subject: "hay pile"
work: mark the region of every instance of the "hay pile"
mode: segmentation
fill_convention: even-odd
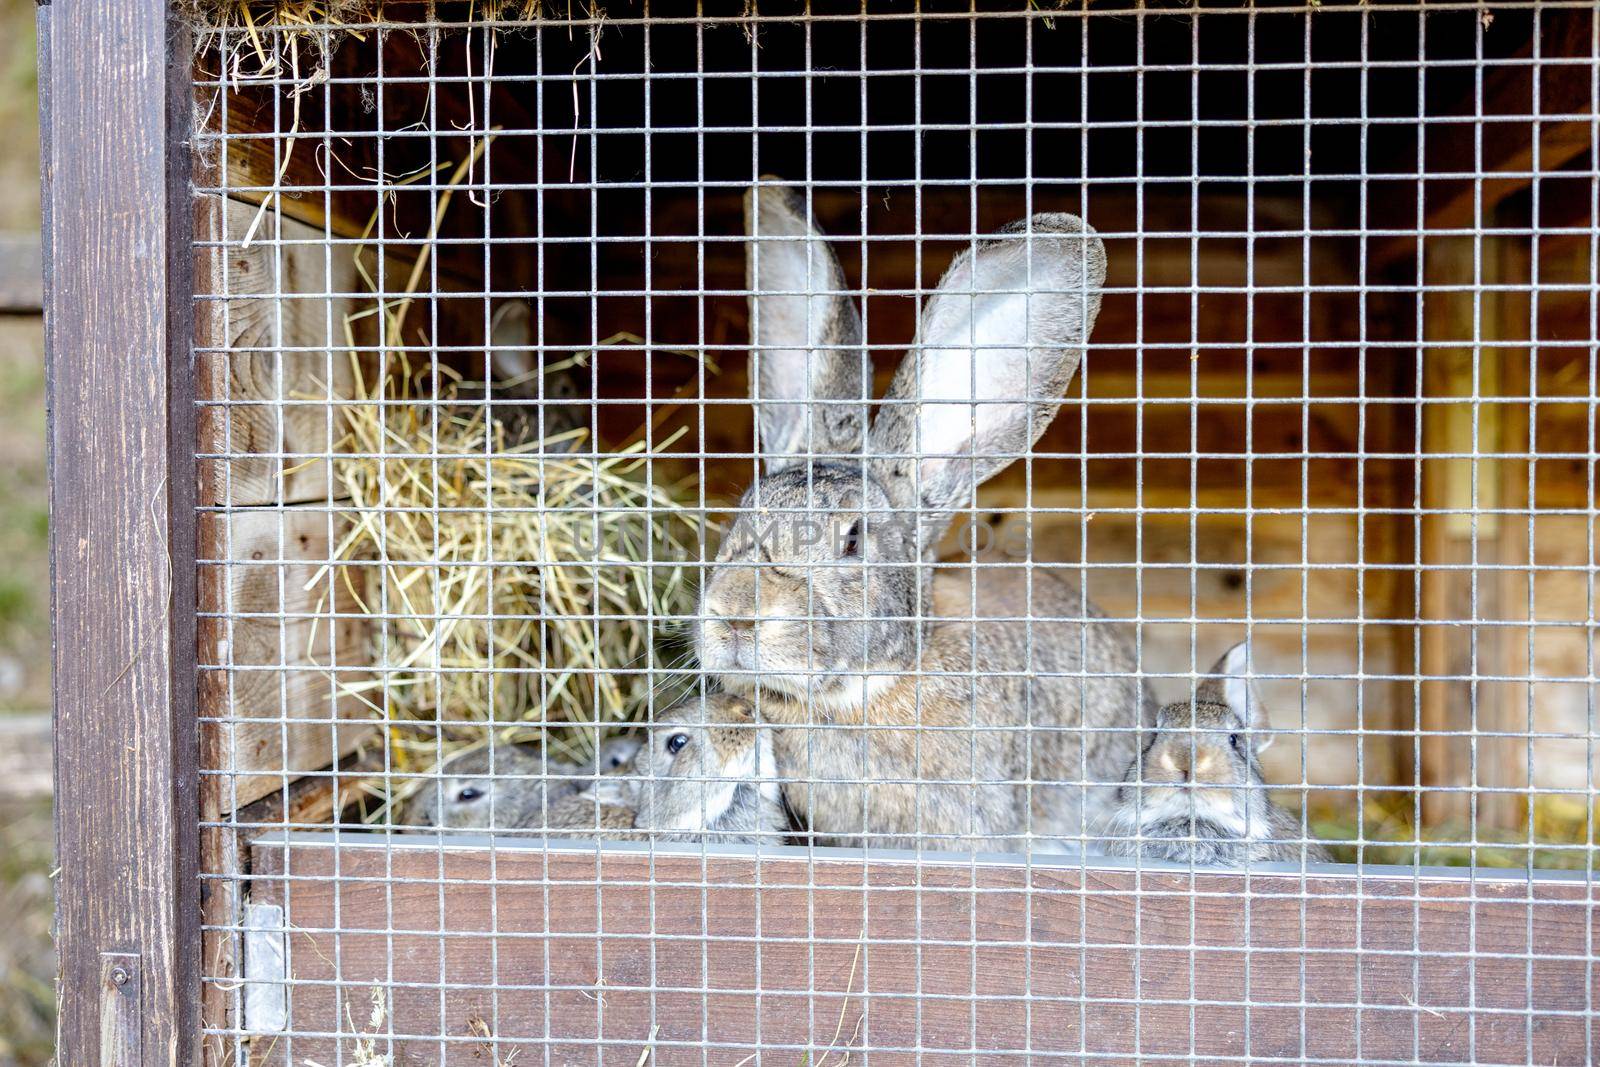
[[[702,515],[683,508],[678,490],[641,477],[647,458],[638,444],[615,453],[594,453],[582,428],[545,442],[519,442],[508,437],[506,423],[450,384],[438,400],[418,397],[418,385],[428,377],[395,358],[395,371],[368,386],[357,369],[357,403],[343,409],[348,431],[338,466],[353,523],[333,554],[337,561],[370,561],[374,566],[339,569],[366,575],[355,596],[373,616],[371,660],[379,669],[372,680],[349,687],[389,724],[399,770],[425,769],[439,757],[487,739],[486,723],[505,727],[503,740],[543,739],[554,757],[584,758],[605,731],[562,726],[620,724],[641,718],[660,679],[646,670],[674,660],[672,622],[693,608],[687,561],[699,558]]]

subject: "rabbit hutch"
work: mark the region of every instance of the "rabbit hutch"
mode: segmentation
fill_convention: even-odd
[[[56,0],[40,7],[50,375],[62,1062],[333,1065],[1185,1062],[1588,1063],[1596,1053],[1596,485],[1600,24],[1590,0],[674,4],[607,0]]]

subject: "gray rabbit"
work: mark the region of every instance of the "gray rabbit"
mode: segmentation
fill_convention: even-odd
[[[695,638],[701,664],[724,688],[754,701],[760,720],[771,725],[777,766],[790,807],[825,844],[963,848],[1041,847],[1082,832],[1085,812],[1106,809],[1155,705],[1139,679],[1135,644],[1127,628],[1103,621],[1071,583],[1053,573],[1021,567],[937,572],[936,547],[954,515],[972,505],[976,488],[1031,449],[1055,415],[1080,360],[1099,306],[1106,261],[1101,240],[1075,215],[1043,213],[1012,224],[956,257],[923,311],[918,335],[869,427],[870,377],[861,324],[835,257],[797,194],[764,186],[747,197],[748,271],[754,350],[752,380],[764,477],[746,493],[703,587]]]
[[[717,843],[782,843],[791,826],[783,802],[774,759],[771,732],[756,721],[753,703],[726,693],[692,693],[656,717],[634,761],[636,826],[652,836]]]
[[[494,399],[493,412],[505,428],[505,449],[524,451],[537,444],[537,451],[555,454],[577,451],[584,437],[579,431],[587,425],[587,410],[581,401],[578,386],[570,373],[547,373],[538,352],[532,310],[524,300],[510,300],[498,305],[491,320],[488,383],[465,382],[456,391],[456,398],[446,411],[468,419],[485,398]]]
[[[552,760],[547,764],[538,745],[500,745],[477,747],[452,757],[439,766],[437,777],[424,783],[410,802],[405,818],[407,828],[465,828],[506,829],[544,825],[546,807],[594,787],[596,777],[617,773],[630,763],[641,744],[635,736],[618,736],[603,742],[593,763],[575,764]]]
[[[608,840],[652,838],[720,843],[782,842],[790,827],[776,775],[770,732],[757,724],[752,704],[733,695],[691,694],[658,715],[642,738],[614,738],[603,745],[595,765],[551,764],[546,771],[536,746],[512,746],[496,749],[493,775],[488,775],[488,749],[475,749],[448,760],[437,780],[425,784],[408,813],[409,826],[542,831],[553,837],[598,836]]]
[[[1116,810],[1103,826],[1107,853],[1199,865],[1239,865],[1253,861],[1326,862],[1331,857],[1318,842],[1306,841],[1299,820],[1270,799],[1258,757],[1273,739],[1267,714],[1246,673],[1250,649],[1242,642],[1227,652],[1195,691],[1193,700],[1174,703],[1162,708],[1142,753],[1129,765]]]

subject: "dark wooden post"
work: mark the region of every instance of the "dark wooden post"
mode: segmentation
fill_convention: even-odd
[[[73,1067],[98,1063],[184,1065],[195,1061],[198,1048],[199,936],[194,646],[194,471],[189,153],[188,36],[161,0],[57,0],[39,8],[54,649],[60,1063]]]

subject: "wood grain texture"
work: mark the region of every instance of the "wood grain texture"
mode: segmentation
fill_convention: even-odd
[[[186,72],[192,42],[161,0],[107,4],[62,0],[39,8],[49,424],[57,847],[57,943],[60,976],[59,1061],[73,1066],[116,1059],[103,1030],[102,953],[136,955],[140,978],[137,1049],[144,1063],[190,1064],[198,1051],[199,935],[194,646],[195,636],[191,225],[187,144],[191,109],[186,76],[168,77],[175,68]]]
[[[527,1061],[635,1066],[648,1046],[659,1063],[740,1064],[763,1044],[784,1064],[869,1055],[872,1063],[1130,1062],[1141,1056],[1449,1062],[1576,1064],[1586,1060],[1587,947],[1595,903],[1581,882],[1534,882],[1481,870],[1476,877],[1312,875],[1172,872],[930,863],[791,851],[766,859],[661,852],[450,848],[404,839],[364,846],[347,834],[337,848],[325,837],[257,842],[254,899],[287,904],[295,1037],[256,1047],[256,1063],[333,1062],[335,1032],[349,1063],[357,1036],[375,1033],[395,1065],[504,1062],[518,1049]],[[383,989],[388,1011],[379,1026],[370,1023],[372,989]]]
[[[216,701],[205,706],[206,727],[220,733],[215,762],[206,762],[205,770],[228,772],[206,785],[205,808],[211,818],[262,798],[305,773],[328,767],[372,735],[370,708],[347,689],[368,677],[360,668],[369,662],[368,632],[359,597],[366,569],[340,566],[316,580],[349,520],[320,507],[303,509],[246,509],[226,514],[205,513],[200,520],[200,543],[226,553],[227,563],[202,563],[201,570],[224,569],[223,600],[208,609],[225,612],[214,646],[201,649],[201,678],[216,672],[225,676],[214,689]]]
[[[102,953],[99,994],[101,1031],[100,1060],[101,1067],[141,1067],[143,1062],[141,1043],[141,995],[142,977],[139,957],[134,954]]]
[[[210,321],[197,353],[202,405],[199,415],[200,499],[210,505],[255,505],[337,499],[346,494],[333,475],[331,457],[347,431],[340,402],[353,398],[355,389],[352,357],[356,346],[372,343],[371,317],[356,317],[373,302],[356,295],[365,291],[349,245],[322,246],[323,231],[269,211],[258,237],[246,248],[242,242],[258,211],[255,206],[210,197],[202,201],[201,214],[212,240],[230,242],[230,248],[206,247],[201,262],[196,314]]]

